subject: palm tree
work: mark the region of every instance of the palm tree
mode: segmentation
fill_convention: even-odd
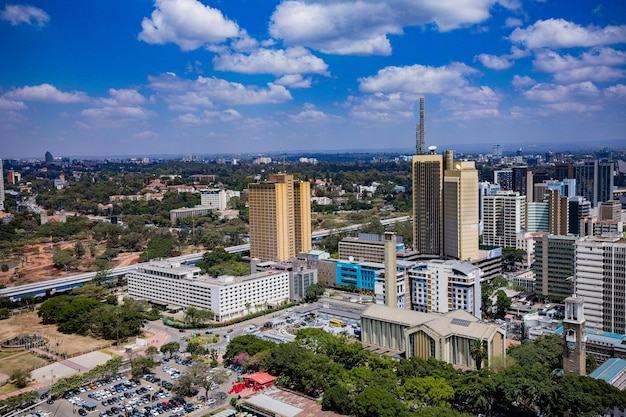
[[[476,339],[472,344],[470,351],[470,356],[475,360],[477,370],[481,370],[483,360],[486,360],[488,356],[487,350],[482,340]]]

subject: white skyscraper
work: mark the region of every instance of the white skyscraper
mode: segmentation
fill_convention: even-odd
[[[526,196],[520,196],[518,192],[510,191],[501,191],[494,195],[489,195],[484,197],[484,220],[483,241],[484,245],[511,247],[516,247],[516,239],[518,234],[525,230],[526,219]]]

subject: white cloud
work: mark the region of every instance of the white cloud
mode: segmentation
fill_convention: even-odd
[[[533,101],[537,101],[547,103],[565,103],[574,101],[574,99],[585,100],[598,97],[601,93],[596,86],[590,82],[584,82],[567,85],[547,84],[537,84],[523,93],[526,98]]]
[[[335,122],[344,120],[341,117],[327,114],[321,111],[316,109],[314,105],[310,103],[307,103],[304,105],[305,109],[300,112],[296,114],[291,114],[287,116],[292,122],[300,124],[320,124],[334,121]]]
[[[494,55],[486,54],[480,54],[475,57],[475,59],[481,62],[483,66],[491,69],[500,70],[507,69],[513,66],[513,62],[506,56],[499,57]]]
[[[90,100],[86,93],[77,91],[69,92],[63,92],[48,83],[35,86],[27,86],[20,88],[13,89],[4,95],[10,99],[14,99],[24,101],[34,101],[64,104],[86,102]]]
[[[534,49],[546,47],[555,48],[588,47],[613,44],[626,42],[626,25],[618,26],[607,26],[603,28],[594,26],[583,27],[574,23],[561,19],[550,19],[546,20],[540,20],[525,29],[516,28],[508,38],[514,43],[520,44],[530,49]]]
[[[523,23],[522,19],[510,17],[505,20],[505,26],[508,27],[518,27],[522,25]]]
[[[536,81],[531,78],[528,76],[521,76],[517,74],[513,76],[512,85],[516,88],[524,88],[529,87],[536,84]]]
[[[233,109],[226,109],[222,111],[211,111],[207,110],[198,116],[191,114],[180,115],[176,120],[184,124],[194,125],[211,124],[218,122],[230,122],[242,119],[243,117],[240,113]]]
[[[391,0],[383,2],[376,0],[343,0],[331,2],[324,2],[312,0],[288,0],[282,2],[273,13],[270,24],[270,33],[274,38],[283,39],[286,45],[298,45],[307,46],[329,54],[352,55],[391,55],[391,45],[387,36],[391,34],[403,34],[403,27],[435,24],[440,31],[447,31],[483,22],[490,17],[490,9],[497,3],[509,8],[519,7],[515,2],[488,0],[465,0],[461,2],[432,0]]]
[[[312,81],[310,77],[306,78],[302,77],[302,75],[298,74],[293,74],[289,75],[285,75],[276,80],[275,83],[280,85],[284,85],[291,88],[310,88]]]
[[[562,102],[560,103],[551,103],[544,106],[545,108],[559,112],[574,113],[585,113],[598,111],[602,110],[602,106],[595,104],[590,104],[582,102]]]
[[[175,43],[183,50],[187,51],[196,49],[209,44],[218,44],[230,38],[237,38],[240,33],[238,25],[233,21],[224,17],[220,10],[206,6],[196,0],[155,0],[155,9],[152,13],[150,18],[144,18],[141,25],[143,30],[138,35],[139,39],[151,44]]]
[[[115,121],[120,122],[124,122],[141,120],[145,120],[155,115],[154,113],[140,107],[122,106],[117,107],[111,107],[91,108],[83,110],[80,114],[84,117],[91,119]]]
[[[626,98],[626,85],[622,84],[619,84],[606,88],[603,92],[604,95],[609,98]]]
[[[400,67],[387,67],[380,70],[375,76],[365,77],[359,79],[359,89],[364,92],[408,92],[422,94],[426,94],[430,93],[439,94],[444,93],[452,89],[462,87],[468,84],[467,77],[478,74],[478,71],[462,63],[452,63],[452,64],[440,67],[423,66],[418,64],[410,66]]]
[[[291,100],[292,96],[284,86],[268,83],[267,88],[263,88],[256,86],[249,86],[213,77],[209,78],[201,76],[194,80],[181,79],[172,74],[167,74],[157,77],[149,77],[150,87],[165,97],[165,101],[169,104],[170,109],[190,112],[202,108],[215,108],[220,105],[235,105],[258,104],[281,103]]]
[[[0,111],[15,110],[25,110],[27,107],[23,102],[19,101],[10,100],[3,97],[0,97]]]
[[[574,57],[570,55],[562,56],[553,51],[547,50],[538,50],[533,64],[535,69],[543,72],[554,73],[554,80],[563,83],[570,83],[584,81],[611,81],[625,77],[626,73],[622,69],[613,68],[613,66],[622,65],[626,63],[626,53],[606,47],[599,47],[583,53],[578,57]]]
[[[5,8],[0,15],[3,20],[9,21],[11,25],[17,25],[21,23],[24,23],[28,25],[36,25],[42,28],[50,18],[48,14],[43,10],[37,7],[22,5],[6,5]]]
[[[268,73],[278,76],[288,74],[313,73],[328,75],[328,65],[321,59],[313,55],[306,49],[302,47],[295,47],[284,50],[258,49],[249,54],[244,54],[240,53],[223,55],[216,56],[213,60],[215,70],[223,71],[230,71],[249,74]]]
[[[111,88],[108,92],[110,96],[109,98],[103,98],[98,101],[104,106],[108,106],[112,107],[117,106],[132,106],[144,104],[146,101],[145,97],[140,94],[137,90],[131,89],[119,89],[119,90]]]
[[[412,110],[415,104],[419,99],[419,95],[411,94],[396,93],[390,94],[377,93],[358,98],[353,96],[348,98],[347,103],[350,108],[350,116],[358,121],[387,123],[392,122],[414,120],[415,116]]]

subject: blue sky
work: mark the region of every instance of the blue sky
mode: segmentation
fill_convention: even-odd
[[[387,0],[140,0],[37,1],[0,3],[0,158],[42,156],[47,149],[57,156],[138,155],[364,149],[414,149],[420,95],[426,98],[426,145],[449,146],[475,144],[502,144],[505,151],[522,143],[530,147],[549,144],[595,145],[626,142],[626,2],[619,0]]]

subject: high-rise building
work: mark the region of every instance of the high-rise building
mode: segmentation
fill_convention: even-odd
[[[580,196],[570,197],[568,201],[569,210],[568,229],[568,233],[578,236],[581,235],[580,230],[580,219],[584,217],[589,217],[591,210],[591,203]]]
[[[476,317],[481,318],[481,288],[480,284],[481,270],[477,267],[469,263],[452,260],[442,260],[437,259],[418,264],[409,271],[411,309],[422,312],[437,312],[444,313],[454,310],[465,310]]]
[[[525,231],[529,233],[542,232],[549,232],[549,222],[550,216],[549,212],[550,208],[548,203],[544,201],[540,202],[529,202],[527,205]]]
[[[283,174],[271,175],[269,181],[249,184],[249,193],[248,197],[250,232],[250,254],[252,258],[256,258],[266,261],[284,261],[295,257],[297,253],[311,249],[310,202],[310,186],[308,182],[295,182],[292,175]]]
[[[570,179],[574,178],[574,169],[572,164],[568,163],[563,163],[565,164],[555,164],[555,168],[554,179],[561,181],[565,179]]]
[[[425,98],[420,96],[420,112],[419,116],[420,118],[420,123],[416,127],[416,155],[422,155],[426,153],[425,136]]]
[[[568,231],[568,212],[569,206],[567,197],[561,195],[558,189],[548,189],[546,192],[546,200],[548,204],[548,233],[556,235],[566,235]]]
[[[626,279],[626,239],[619,237],[608,237],[588,236],[579,239],[576,244],[575,275],[575,289],[577,297],[583,297],[585,301],[585,314],[588,327],[595,330],[621,334],[626,334]]]
[[[621,205],[620,201],[612,200],[610,201],[603,202],[600,204],[599,217],[600,220],[605,220],[621,222]]]
[[[227,198],[226,191],[222,189],[206,189],[201,191],[201,206],[210,208],[214,210],[225,210],[227,207]]]
[[[4,186],[4,175],[2,159],[0,157],[0,211],[4,211],[4,203],[5,199]]]
[[[473,260],[479,257],[479,203],[476,191],[478,187],[478,174],[473,161],[462,161],[456,162],[448,161],[444,172],[443,201],[444,256],[464,260]],[[450,151],[450,161],[452,156]]]
[[[571,295],[574,289],[575,244],[577,239],[575,236],[560,236],[545,233],[534,238],[535,272],[535,290],[543,296],[565,298]]]
[[[480,182],[478,185],[479,192],[478,197],[478,209],[479,223],[480,225],[479,230],[479,234],[482,235],[483,231],[484,207],[484,197],[487,195],[494,195],[501,190],[499,185],[486,182]]]
[[[412,162],[413,202],[414,236],[414,248],[419,254],[426,255],[441,256],[443,252],[443,224],[442,205],[443,183],[443,160],[442,155],[434,153],[434,148],[431,154],[425,155],[413,155]]]
[[[602,201],[608,201],[613,199],[613,194],[614,178],[613,174],[614,166],[613,162],[601,162],[597,160],[583,162],[582,164],[575,165],[576,194],[590,201],[593,207],[597,207]]]
[[[494,195],[484,197],[484,217],[483,244],[492,246],[516,247],[516,243],[517,235],[523,231],[526,223],[526,196],[521,196],[519,193],[511,191],[501,191]]]
[[[512,180],[513,182],[512,174],[512,170],[508,169],[504,170],[494,170],[494,183],[500,186],[501,190],[505,191],[512,190],[513,185]]]
[[[44,156],[44,161],[48,163],[54,162],[54,158],[51,152],[47,151],[46,152]]]
[[[502,146],[498,144],[495,144],[493,147],[492,154],[493,152],[493,158],[502,158]]]
[[[525,196],[527,194],[528,174],[528,166],[516,166],[512,168],[512,190],[517,192],[521,195]]]

